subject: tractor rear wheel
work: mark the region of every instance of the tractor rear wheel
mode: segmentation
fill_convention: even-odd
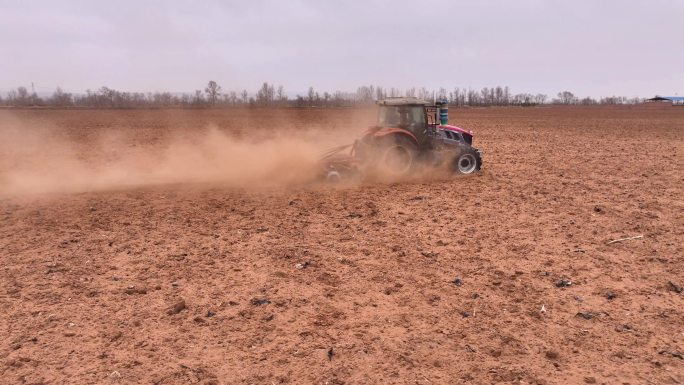
[[[379,141],[375,158],[375,165],[378,171],[389,176],[404,176],[410,174],[416,166],[418,151],[417,145],[408,137],[401,135],[391,135],[393,136],[383,138]]]
[[[482,163],[481,155],[475,148],[469,147],[460,153],[454,160],[452,165],[452,169],[456,172],[463,174],[471,174],[476,172],[480,170]]]

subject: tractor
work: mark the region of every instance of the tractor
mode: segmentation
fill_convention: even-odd
[[[480,170],[482,165],[481,152],[472,145],[473,132],[454,126],[448,125],[448,105],[446,101],[439,101],[433,104],[416,98],[390,98],[378,102],[379,111],[376,125],[370,128],[353,144],[332,148],[321,157],[326,179],[334,181],[354,175],[376,172],[389,177],[401,177],[410,175],[421,167],[445,167],[452,172],[459,174],[471,174]],[[348,154],[343,154],[344,149],[351,148]]]

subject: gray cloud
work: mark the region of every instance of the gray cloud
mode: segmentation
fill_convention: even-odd
[[[477,87],[508,84],[514,92],[540,92],[552,94],[566,89],[583,96],[671,94],[684,91],[684,75],[677,68],[684,59],[684,38],[680,25],[684,17],[684,2],[673,0],[631,1],[550,1],[533,0],[503,1],[315,1],[115,1],[0,1],[0,91],[33,82],[44,92],[59,86],[76,92],[105,85],[122,90],[189,91],[200,88],[211,78],[227,89],[257,89],[263,80],[284,85],[290,92],[304,92],[305,88],[354,90],[358,85],[370,83],[405,88],[412,86]]]

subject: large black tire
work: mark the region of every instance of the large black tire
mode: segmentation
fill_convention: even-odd
[[[480,152],[476,149],[472,147],[467,147],[456,157],[454,159],[452,165],[452,170],[457,173],[466,175],[478,172],[482,166],[482,160]]]
[[[398,134],[394,134],[381,138],[377,138],[377,144],[374,149],[373,162],[373,167],[375,171],[387,176],[394,177],[402,177],[410,174],[415,170],[418,160],[418,148],[415,142],[410,138],[404,135]]]

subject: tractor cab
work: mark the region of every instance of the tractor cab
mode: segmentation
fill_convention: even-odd
[[[379,110],[377,126],[384,128],[400,128],[408,131],[413,134],[420,144],[425,144],[434,133],[436,128],[440,123],[440,116],[441,110],[447,107],[441,103],[435,105],[431,105],[427,102],[416,98],[405,98],[389,98],[378,102]]]
[[[404,129],[409,131],[417,138],[424,136],[427,128],[427,118],[425,108],[428,102],[413,98],[389,98],[378,102],[379,108],[377,126],[388,128],[394,127]]]

